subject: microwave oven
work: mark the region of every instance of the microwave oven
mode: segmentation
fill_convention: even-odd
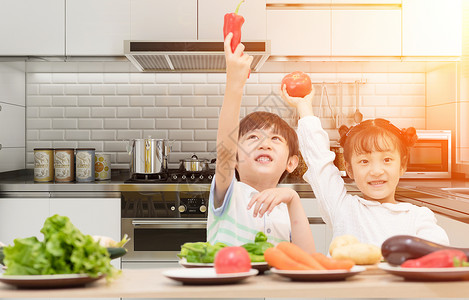
[[[410,150],[410,154],[406,173],[400,178],[451,178],[451,130],[417,130],[418,139],[414,146]]]

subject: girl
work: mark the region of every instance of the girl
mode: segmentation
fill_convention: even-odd
[[[347,194],[344,182],[339,171],[333,164],[335,154],[330,151],[328,135],[321,126],[320,119],[314,116],[312,106],[313,91],[303,98],[290,97],[283,85],[281,94],[283,99],[298,110],[300,117],[297,133],[299,138],[300,150],[308,168],[304,178],[311,186],[318,201],[323,220],[333,229],[333,237],[349,234],[354,235],[359,241],[380,246],[388,238],[395,235],[412,235],[443,244],[449,244],[447,233],[436,223],[436,219],[432,211],[425,207],[419,207],[409,203],[398,203],[395,199],[395,190],[401,176],[406,170],[409,154],[409,149],[417,139],[415,128],[411,128],[400,130],[388,121],[383,119],[367,120],[349,128],[342,126],[339,131],[340,135],[340,144],[344,149],[345,162],[347,174],[353,179],[364,197]]]

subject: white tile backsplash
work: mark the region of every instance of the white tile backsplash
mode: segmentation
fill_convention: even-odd
[[[109,70],[115,73],[102,73],[104,65],[94,73],[82,73],[64,72],[59,69],[36,69],[39,73],[27,73],[26,80],[27,167],[32,168],[32,153],[34,147],[95,147],[97,151],[111,152],[113,168],[127,168],[130,158],[126,151],[127,140],[146,137],[163,138],[173,140],[169,164],[175,164],[195,153],[201,157],[214,158],[215,154],[219,110],[223,101],[226,77],[225,73],[127,73],[123,71]],[[321,100],[321,82],[366,80],[365,84],[360,85],[360,109],[366,118],[385,117],[400,127],[414,126],[418,129],[425,129],[425,73],[310,73],[316,92],[314,99],[314,112],[318,113]],[[271,111],[292,122],[293,109],[285,106],[279,95],[280,82],[286,73],[252,73],[246,84],[240,113],[241,117],[253,111]],[[343,113],[347,117],[346,124],[351,125],[355,106],[355,84],[343,84]],[[332,115],[323,97],[323,124],[332,139],[337,139],[338,135]],[[338,114],[338,84],[326,84],[329,101],[334,109],[334,114]]]

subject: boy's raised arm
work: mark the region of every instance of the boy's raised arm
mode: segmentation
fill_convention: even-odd
[[[224,46],[226,62],[226,72],[227,72],[225,93],[223,102],[219,117],[217,137],[217,160],[216,167],[214,203],[216,208],[220,207],[223,203],[224,197],[234,175],[237,160],[236,159],[238,140],[238,133],[240,109],[243,92],[243,88],[248,76],[253,57],[243,53],[244,48],[244,44],[239,44],[233,53],[231,50],[231,41],[233,34],[229,33],[226,37],[224,42]]]

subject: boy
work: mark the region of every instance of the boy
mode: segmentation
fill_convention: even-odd
[[[286,173],[292,172],[298,164],[298,141],[295,131],[277,115],[265,112],[255,112],[247,116],[239,123],[239,117],[243,88],[249,73],[252,56],[243,53],[244,45],[239,44],[233,54],[230,47],[232,36],[231,32],[226,38],[224,43],[227,71],[227,79],[224,99],[220,113],[217,140],[217,159],[216,172],[211,189],[208,218],[207,241],[212,243],[221,242],[235,246],[254,241],[257,232],[262,230],[267,236],[269,242],[276,244],[284,240],[293,242],[308,252],[314,252],[314,242],[308,221],[297,193],[290,188],[277,188],[278,183]]]

